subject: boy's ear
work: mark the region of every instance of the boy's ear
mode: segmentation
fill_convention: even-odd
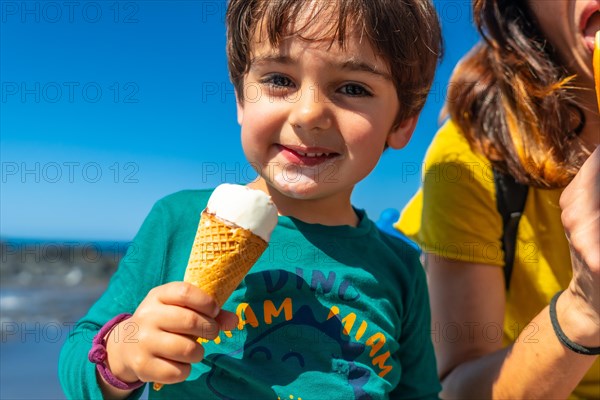
[[[417,123],[419,117],[420,116],[416,115],[400,122],[394,127],[388,135],[386,142],[389,147],[395,149],[400,149],[406,146],[410,139],[413,133]]]
[[[239,125],[242,125],[243,117],[243,106],[239,99],[237,92],[235,92],[236,105],[237,113],[237,121]]]

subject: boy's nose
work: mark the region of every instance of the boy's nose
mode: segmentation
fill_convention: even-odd
[[[295,99],[290,99],[291,103],[291,110],[288,117],[289,122],[294,128],[309,131],[318,129],[323,130],[327,129],[331,126],[332,120],[329,105],[330,101],[321,93],[320,94],[317,86],[312,86],[307,89],[303,89],[299,96]]]

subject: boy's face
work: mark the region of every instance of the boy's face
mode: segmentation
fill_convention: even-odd
[[[332,40],[307,41],[297,37],[283,40],[277,48],[270,46],[267,39],[253,41],[251,66],[244,80],[244,101],[238,105],[238,120],[241,125],[242,145],[246,156],[270,189],[274,189],[288,199],[305,200],[337,199],[349,204],[351,192],[355,184],[367,176],[377,163],[386,143],[394,149],[406,145],[416,122],[416,117],[393,127],[399,108],[396,90],[390,78],[387,63],[375,55],[367,39],[354,35],[348,38],[344,51]]]

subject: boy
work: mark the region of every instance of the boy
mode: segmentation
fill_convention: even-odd
[[[61,355],[61,381],[69,397],[124,397],[139,395],[142,382],[167,383],[160,391],[150,391],[150,398],[319,399],[436,398],[440,388],[430,338],[430,319],[425,278],[416,253],[409,246],[378,231],[363,211],[351,207],[351,189],[375,167],[385,147],[400,148],[409,140],[433,77],[441,42],[437,18],[429,1],[340,0],[334,1],[278,0],[231,0],[227,13],[229,70],[236,90],[243,148],[248,161],[256,168],[260,178],[248,185],[269,194],[281,214],[268,248],[221,310],[203,291],[181,281],[201,211],[205,206],[211,191],[189,191],[173,194],[157,203],[136,237],[133,245],[103,296],[77,326]],[[107,348],[90,356],[97,366],[85,358],[91,347],[89,338],[99,333]]]

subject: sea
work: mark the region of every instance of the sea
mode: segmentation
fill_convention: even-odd
[[[129,245],[125,242],[57,241],[0,238],[0,399],[66,399],[58,379],[58,360],[61,348],[77,322],[104,291],[111,276]]]

